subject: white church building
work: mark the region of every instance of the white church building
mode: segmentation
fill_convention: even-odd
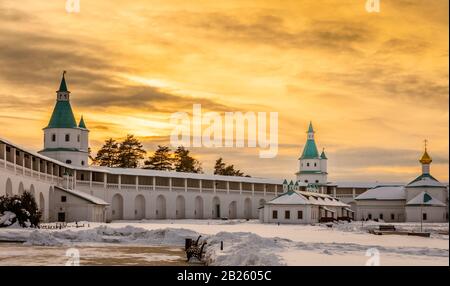
[[[28,191],[33,194],[43,215],[42,221],[98,221],[156,219],[214,219],[227,218],[254,219],[259,217],[264,222],[310,223],[328,219],[353,218],[356,201],[358,212],[356,218],[379,217],[381,212],[384,220],[394,215],[394,221],[416,221],[426,213],[428,221],[448,220],[448,187],[440,183],[429,174],[430,159],[425,156],[423,174],[406,186],[389,186],[389,192],[378,184],[353,182],[338,183],[328,182],[327,159],[324,151],[319,154],[315,140],[315,132],[311,123],[307,132],[307,140],[300,158],[295,185],[288,190],[281,179],[224,176],[141,169],[111,168],[88,165],[89,131],[83,117],[76,121],[70,102],[71,95],[63,73],[59,89],[56,93],[56,103],[48,124],[44,129],[44,148],[37,153],[0,137],[0,195],[16,195]],[[396,198],[392,200],[379,200],[385,195]],[[422,204],[421,197],[425,199],[428,206]],[[377,188],[387,191],[378,193]]]
[[[419,161],[422,166],[422,174],[406,185],[395,185],[385,186],[381,185],[371,189],[356,197],[357,215],[357,220],[371,220],[375,219],[390,222],[448,222],[448,201],[449,195],[448,190],[448,186],[440,182],[430,174],[430,168],[433,159],[429,155],[425,146],[424,153]]]

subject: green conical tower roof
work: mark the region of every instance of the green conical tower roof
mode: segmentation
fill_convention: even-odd
[[[314,138],[314,130],[311,122],[310,122],[308,130],[308,138],[302,154],[300,158],[301,159],[315,159],[319,158],[319,155],[317,147]]]
[[[65,79],[65,75],[66,71],[64,71],[63,74],[61,81],[60,86],[58,91],[61,92],[66,92],[68,91]]]
[[[83,117],[82,115],[79,123],[78,126],[80,128],[87,129],[86,125],[84,121]]]
[[[68,97],[63,97],[68,99],[63,99],[59,96],[62,92],[64,96],[64,93],[69,93],[64,76],[65,72],[64,71],[62,78],[59,90],[57,92],[57,101],[52,114],[51,118],[47,127],[45,128],[77,128],[76,121]]]

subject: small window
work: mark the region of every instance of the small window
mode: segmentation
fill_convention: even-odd
[[[68,142],[70,141],[70,134],[66,134],[65,137],[65,141]]]
[[[391,214],[391,220],[395,220],[395,215],[393,214]]]
[[[285,211],[285,219],[290,219],[290,211]]]
[[[315,180],[316,183],[319,183],[319,180]]]
[[[81,160],[81,165],[84,166],[85,164],[84,159],[82,162]]]
[[[275,209],[272,213],[272,217],[273,219],[277,219],[278,217],[278,213]]]
[[[65,196],[61,196],[61,202],[66,202],[67,201],[67,197]]]
[[[424,221],[427,220],[427,213],[423,213],[422,216],[422,217]]]
[[[307,163],[307,167],[311,166],[310,165],[310,163]]]
[[[298,211],[298,218],[299,220],[303,219],[303,211]]]
[[[305,180],[305,183],[308,183],[308,180]]]
[[[80,142],[80,135],[77,135],[77,142]]]
[[[314,167],[318,166],[316,165],[318,164],[314,163]]]
[[[66,164],[71,164],[73,162],[70,160],[66,160]]]
[[[383,220],[383,214],[381,212],[379,215],[379,219]]]
[[[372,219],[372,215],[370,214],[368,214],[368,219],[371,220]]]
[[[52,142],[55,142],[56,140],[56,134],[52,134],[51,139]]]

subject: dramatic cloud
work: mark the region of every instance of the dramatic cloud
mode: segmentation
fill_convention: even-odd
[[[417,160],[422,151],[424,138],[429,139],[429,150],[433,160],[433,174],[442,180],[448,180],[448,92],[448,0],[414,0],[382,1],[381,13],[367,13],[364,8],[365,1],[343,0],[311,1],[285,0],[254,1],[250,0],[204,1],[200,4],[190,1],[165,1],[153,0],[81,1],[81,13],[66,13],[63,1],[44,1],[24,0],[0,2],[0,136],[37,150],[42,148],[42,128],[48,123],[62,71],[66,70],[74,113],[78,121],[82,113],[91,132],[91,146],[94,153],[108,137],[120,138],[131,132],[140,138],[150,153],[159,144],[167,144],[171,128],[169,121],[171,113],[182,111],[191,112],[193,103],[201,103],[204,110],[217,112],[260,111],[279,113],[279,154],[274,160],[258,159],[258,151],[254,149],[222,148],[218,149],[196,148],[191,151],[203,161],[206,171],[210,172],[215,159],[221,156],[253,176],[292,178],[298,167],[297,160],[304,146],[307,125],[311,119],[316,129],[317,145],[325,147],[329,158],[330,180],[407,181],[416,175],[419,169]]]

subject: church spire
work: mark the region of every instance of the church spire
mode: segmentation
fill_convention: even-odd
[[[70,91],[68,91],[66,82],[65,77],[66,71],[63,71],[62,77],[59,89],[60,90],[56,91],[57,95],[57,101],[69,101],[70,99]]]
[[[310,121],[308,129],[308,132],[306,133],[315,133],[314,129],[313,128],[312,121]]]
[[[58,92],[68,92],[66,83],[65,79],[65,75],[66,71],[64,69],[60,85]]]
[[[66,71],[64,71],[62,77],[59,90],[56,91],[57,95],[57,100],[51,117],[48,126],[45,128],[77,128],[77,126],[73,112],[70,103],[70,99],[69,97],[70,93],[67,89],[67,86],[65,78]]]
[[[325,149],[324,147],[320,156],[321,159],[327,160],[327,158],[325,153]]]
[[[300,159],[315,159],[319,158],[319,154],[317,148],[314,138],[314,134],[315,132],[312,125],[312,121],[311,123],[310,121],[307,133],[307,141]]]
[[[82,115],[78,126],[80,128],[87,129],[83,116]]]

